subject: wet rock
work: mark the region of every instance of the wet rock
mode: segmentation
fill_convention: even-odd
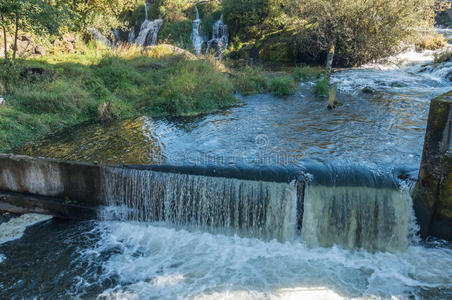
[[[52,71],[39,67],[27,67],[23,69],[24,70],[20,73],[20,77],[24,79],[30,79],[37,78],[44,79],[52,77],[54,73]]]
[[[376,92],[376,90],[371,87],[367,86],[363,88],[362,91],[363,93],[368,94],[372,94]]]
[[[400,82],[393,82],[389,85],[392,87],[403,88],[401,87],[406,87],[408,86],[404,83]]]
[[[429,116],[423,151],[423,155],[419,174],[419,178],[413,196],[413,202],[417,220],[421,228],[421,236],[424,238],[432,236],[448,240],[452,240],[452,91],[431,101]]]
[[[93,40],[97,41],[106,46],[111,47],[112,44],[110,40],[103,35],[100,31],[94,28],[91,27],[87,29],[88,31],[91,35]]]

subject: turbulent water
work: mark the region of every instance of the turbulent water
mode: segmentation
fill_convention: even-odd
[[[339,106],[335,111],[327,111],[325,100],[316,98],[312,93],[314,82],[302,82],[296,95],[283,99],[261,94],[244,98],[244,105],[219,114],[187,119],[155,119],[144,117],[105,125],[90,125],[23,149],[26,154],[112,163],[164,163],[198,165],[281,165],[306,169],[306,159],[335,162],[323,166],[329,176],[321,179],[314,171],[308,179],[302,207],[294,183],[279,183],[195,175],[186,175],[131,169],[119,172],[107,169],[106,193],[110,202],[103,212],[103,221],[75,222],[52,220],[27,228],[23,237],[0,245],[0,289],[3,298],[25,297],[103,299],[451,299],[452,293],[452,244],[441,241],[418,241],[410,196],[406,189],[388,184],[397,178],[387,175],[401,166],[409,176],[414,176],[419,166],[430,98],[452,89],[449,77],[452,67],[450,62],[432,65],[434,53],[430,51],[418,53],[409,49],[400,55],[358,68],[333,73],[333,81],[337,83]],[[373,174],[343,171],[344,177],[337,176],[341,166],[357,165]],[[301,207],[303,211],[301,229],[298,220]]]

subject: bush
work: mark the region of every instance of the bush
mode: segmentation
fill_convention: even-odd
[[[297,87],[295,82],[292,77],[287,76],[285,77],[276,77],[271,80],[270,89],[271,93],[275,96],[279,97],[293,95],[296,91]]]
[[[315,94],[320,97],[328,97],[329,93],[328,81],[324,78],[318,80],[315,87]]]
[[[222,3],[224,14],[225,23],[229,26],[231,37],[236,37],[240,40],[244,41],[260,37],[265,33],[267,33],[276,30],[285,20],[283,7],[285,6],[286,0],[224,0]]]
[[[371,0],[367,1],[345,0],[313,0],[309,1],[293,0],[291,11],[292,15],[306,21],[297,23],[299,34],[298,49],[301,56],[316,56],[314,60],[320,60],[328,50],[330,42],[336,45],[335,65],[348,66],[360,65],[374,59],[391,54],[399,44],[418,34],[415,28],[424,28],[432,25],[434,13],[432,6],[434,0]]]
[[[300,67],[296,67],[293,72],[293,78],[297,81],[302,81],[310,79],[319,78],[323,72],[322,68],[318,67],[302,66]]]
[[[447,41],[444,37],[443,35],[423,35],[419,41],[415,43],[416,49],[416,50],[420,51],[425,50],[437,50],[446,46],[447,45]]]
[[[264,93],[267,89],[267,79],[262,73],[259,69],[248,67],[246,67],[243,71],[239,73],[239,74],[235,80],[235,85],[237,89],[241,94],[245,96],[253,94]]]

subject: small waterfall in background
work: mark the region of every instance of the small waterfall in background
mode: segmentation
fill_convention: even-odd
[[[267,240],[277,239],[282,242],[294,240],[297,228],[297,194],[295,184],[233,179],[233,178],[212,177],[129,169],[107,169],[105,171],[105,193],[109,208],[105,212],[104,219],[117,218],[124,220],[163,222],[178,227],[185,227],[203,230],[216,233],[233,234],[246,237],[255,237]]]
[[[147,46],[156,45],[158,36],[158,33],[163,23],[163,19],[157,19],[152,21],[148,20],[145,20],[142,24],[138,36],[135,38],[134,43],[139,46]]]
[[[192,35],[192,40],[195,54],[198,55],[200,54],[202,49],[202,45],[205,41],[204,42],[204,38],[200,33],[200,27],[201,21],[198,9],[196,5],[195,6],[196,13],[196,17],[193,22]]]
[[[148,20],[148,11],[150,7],[150,2],[148,1],[146,1],[145,6],[145,20]]]
[[[228,41],[229,37],[227,25],[223,23],[223,16],[222,14],[219,20],[218,20],[213,24],[212,39],[207,42],[206,54],[208,54],[209,49],[213,46],[215,49],[217,54],[216,57],[219,58],[222,56],[223,52],[227,49],[228,45]]]

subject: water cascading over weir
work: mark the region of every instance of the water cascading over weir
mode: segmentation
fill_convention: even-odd
[[[302,238],[310,247],[321,246],[329,247],[336,244],[346,248],[363,248],[373,251],[385,250],[390,251],[399,251],[408,247],[410,231],[414,226],[411,198],[408,191],[397,184],[397,179],[389,174],[382,176],[375,175],[371,171],[359,168],[308,168],[302,171],[276,169],[268,170],[259,170],[221,169],[211,173],[208,169],[160,167],[156,169],[134,168],[104,170],[105,186],[104,191],[108,209],[104,213],[104,218],[153,222],[163,222],[179,228],[189,228],[218,233],[260,238],[266,240],[276,239],[281,242],[291,241]]]
[[[0,209],[15,212],[35,212],[54,215],[65,218],[93,217],[93,213],[103,219],[161,223],[179,228],[270,240],[276,239],[281,242],[303,240],[310,247],[320,246],[329,247],[335,244],[345,248],[362,248],[372,251],[400,251],[406,248],[415,229],[415,225],[410,194],[398,178],[397,171],[380,174],[358,166],[337,167],[311,164],[301,169],[277,168],[250,169],[210,167],[139,166],[107,166],[10,155],[0,155]]]
[[[99,216],[104,219],[162,223],[174,227],[269,240],[275,239],[281,242],[302,240],[310,247],[339,245],[345,248],[362,248],[372,251],[401,251],[407,247],[416,228],[410,194],[399,179],[396,171],[380,174],[358,166],[337,167],[311,164],[302,169],[278,168],[251,169],[208,167],[138,166],[119,166],[113,167],[91,164],[32,158],[24,156],[0,155],[0,209],[15,212],[37,212],[67,218],[94,217]]]

